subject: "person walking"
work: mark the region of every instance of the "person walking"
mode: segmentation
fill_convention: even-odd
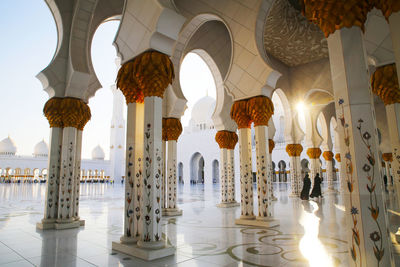
[[[312,198],[317,197],[322,197],[321,188],[322,179],[320,178],[319,173],[317,173],[314,179],[314,186],[311,193],[310,197]]]
[[[303,187],[301,192],[300,197],[302,200],[308,200],[309,198],[309,193],[311,185],[311,181],[307,172],[303,180]]]

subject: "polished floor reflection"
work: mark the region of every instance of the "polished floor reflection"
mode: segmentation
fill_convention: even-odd
[[[274,216],[279,222],[279,226],[268,228],[238,226],[233,223],[239,215],[240,207],[223,209],[215,207],[219,200],[219,186],[187,185],[179,188],[178,202],[184,216],[163,218],[163,231],[172,244],[177,247],[176,255],[150,262],[146,262],[111,250],[111,243],[121,237],[123,222],[123,186],[119,184],[83,184],[81,190],[80,214],[82,219],[86,219],[86,226],[79,229],[40,231],[36,230],[35,225],[43,216],[45,185],[35,184],[0,184],[0,266],[179,266],[274,266],[348,266],[347,248],[344,230],[345,222],[343,204],[339,195],[325,195],[321,202],[305,201],[289,198],[287,184],[275,184],[275,195],[278,199],[273,205]],[[392,215],[391,221],[399,220]]]

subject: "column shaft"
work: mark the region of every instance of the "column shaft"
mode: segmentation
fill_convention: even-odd
[[[223,148],[221,149],[220,150],[220,175],[221,195],[221,203],[227,203],[229,198],[228,187],[229,187],[228,174],[229,173],[228,168],[228,160],[229,162],[228,155],[228,149],[224,148]]]
[[[376,131],[376,123],[374,115],[374,106],[369,81],[369,77],[365,51],[363,43],[363,35],[359,27],[339,29],[328,37],[328,44],[332,77],[336,106],[336,112],[339,123],[339,135],[342,142],[341,146],[342,161],[345,165],[346,192],[344,196],[348,229],[347,230],[349,250],[349,261],[358,266],[394,266],[391,250],[386,209],[383,202],[383,192],[381,184],[379,157],[377,151],[378,147]]]
[[[315,159],[311,158],[310,161],[310,177],[312,185],[313,187],[314,183],[314,179],[317,173],[319,173],[320,167],[320,165],[319,158]]]
[[[253,205],[253,182],[251,152],[251,132],[250,128],[242,128],[238,130],[239,132],[239,141],[240,165],[240,169],[241,197],[241,219],[254,219]]]
[[[54,127],[50,129],[50,148],[48,162],[48,175],[47,182],[44,213],[44,217],[42,221],[43,224],[48,223],[54,223],[58,216],[58,208],[59,184],[60,174],[61,152],[63,128]]]
[[[161,234],[161,194],[162,172],[163,163],[162,158],[162,98],[154,96],[144,98],[144,126],[143,177],[143,181],[141,201],[142,231],[141,238],[138,242],[138,246],[145,248],[160,248],[164,246]]]
[[[258,203],[258,219],[266,218],[271,216],[270,207],[271,203],[270,190],[269,192],[270,183],[267,179],[271,177],[271,169],[269,165],[268,166],[269,160],[268,133],[268,126],[255,126],[256,152],[257,179]]]
[[[75,217],[75,221],[80,219],[79,214],[79,209],[80,189],[81,168],[81,160],[82,140],[82,131],[77,129],[76,146],[75,167],[74,176],[75,176],[74,180],[75,186],[73,202],[73,216]]]
[[[295,156],[290,156],[290,176],[291,192],[290,197],[298,197],[300,191],[298,185],[297,166],[297,160]]]
[[[168,178],[167,180],[168,175],[167,173],[169,168],[166,166],[167,158],[167,152],[168,154],[169,152],[169,145],[168,148],[168,152],[167,151],[167,142],[164,140],[162,140],[162,156],[163,160],[162,177],[161,189],[162,195],[162,209],[164,209],[168,207],[167,202],[167,197],[165,196],[168,196],[167,192],[167,183],[169,183]],[[168,155],[168,162],[169,160],[169,154]]]
[[[57,223],[69,223],[74,221],[73,214],[74,209],[73,204],[75,181],[76,148],[77,129],[73,127],[65,127],[63,130],[63,135],[61,157],[60,183],[59,192],[59,203],[58,216]]]
[[[234,149],[227,149],[227,169],[228,189],[228,202],[235,203],[236,203],[235,196],[235,174],[234,153]]]
[[[176,209],[177,207],[176,203],[177,191],[177,176],[176,172],[177,166],[176,167],[177,151],[177,141],[175,140],[169,140],[168,143],[168,152],[167,173],[168,184],[167,191],[167,203],[167,207],[170,209]]]
[[[333,178],[333,162],[330,160],[326,160],[326,175],[327,179],[328,191],[334,191]]]

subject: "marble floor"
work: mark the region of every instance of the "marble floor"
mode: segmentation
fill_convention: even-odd
[[[241,266],[270,266],[274,267],[285,266],[348,266],[348,258],[346,240],[343,230],[345,224],[343,204],[339,195],[325,195],[321,202],[299,200],[288,197],[288,184],[274,184],[274,193],[278,200],[273,203],[273,213],[279,224],[269,228],[248,227],[235,225],[234,220],[239,217],[240,208],[216,208],[219,198],[219,186],[187,185],[179,187],[179,206],[183,211],[183,216],[163,218],[163,233],[176,248],[176,255],[148,262],[110,250],[112,241],[118,241],[122,233],[123,219],[123,186],[119,184],[81,184],[80,216],[87,224],[79,229],[37,231],[35,225],[43,216],[45,184],[0,184],[0,266],[153,266],[180,266],[184,267],[207,266],[224,266],[228,267]],[[397,215],[392,214],[391,221],[398,221]],[[400,265],[399,256],[396,252],[396,260]]]

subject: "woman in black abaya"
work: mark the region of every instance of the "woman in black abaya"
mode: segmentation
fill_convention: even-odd
[[[321,188],[322,179],[320,178],[319,173],[317,173],[314,179],[314,185],[310,196],[311,198],[318,197],[322,197]]]
[[[309,177],[308,172],[304,178],[303,182],[303,186],[300,197],[303,200],[308,200],[309,198],[309,193],[311,185],[311,181]]]

